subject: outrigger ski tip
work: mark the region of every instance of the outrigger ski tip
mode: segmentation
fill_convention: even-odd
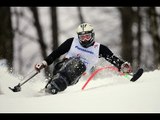
[[[14,92],[18,92],[21,91],[21,87],[19,83],[18,86],[17,84],[14,88],[8,87],[8,88]]]
[[[21,91],[21,86],[23,85],[30,80],[40,72],[33,70],[35,71],[31,71],[35,73],[30,74],[32,73],[28,74],[31,76],[27,77],[29,78],[25,80],[24,78],[23,82],[22,82],[17,85],[13,87],[15,88],[7,87],[14,92],[18,92]],[[27,76],[28,76],[28,75],[27,74]]]
[[[130,81],[134,82],[140,78],[144,71],[141,67],[139,70],[138,68],[138,71],[134,74],[133,75],[133,76]]]
[[[8,88],[14,92],[14,88],[8,87]]]

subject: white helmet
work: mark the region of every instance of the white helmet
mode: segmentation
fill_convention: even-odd
[[[86,23],[82,23],[84,24],[80,24],[77,29],[76,31],[78,35],[79,41],[82,46],[87,48],[88,47],[92,46],[94,44],[94,40],[95,34],[93,28],[90,24]]]

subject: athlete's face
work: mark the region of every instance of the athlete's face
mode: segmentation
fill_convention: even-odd
[[[91,38],[91,33],[86,33],[88,34],[79,35],[79,39],[83,42],[85,42],[86,40],[86,42],[90,40]]]

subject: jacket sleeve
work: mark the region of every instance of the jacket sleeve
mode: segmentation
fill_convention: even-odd
[[[116,67],[120,70],[121,66],[124,62],[123,60],[114,55],[110,49],[108,47],[101,44],[100,43],[100,47],[99,56],[105,58],[105,59]]]
[[[68,39],[64,42],[56,49],[48,56],[44,59],[47,63],[47,65],[49,65],[53,63],[53,61],[60,57],[62,55],[68,52],[70,48],[73,41],[73,38],[70,38]]]

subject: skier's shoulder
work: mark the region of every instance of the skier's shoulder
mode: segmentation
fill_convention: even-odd
[[[75,37],[71,37],[65,40],[67,41],[64,42],[73,42],[74,38]]]
[[[62,43],[61,47],[62,46],[71,46],[71,45],[73,41],[74,37],[71,37],[67,39]]]
[[[78,41],[78,37],[76,36],[74,36],[69,38],[65,41],[69,44],[73,44],[71,43],[76,42]]]
[[[104,54],[111,55],[109,56],[113,55],[113,53],[108,46],[104,45],[105,44],[100,44],[100,50],[99,54],[107,56]]]
[[[105,50],[110,50],[108,46],[100,43],[100,49]]]

